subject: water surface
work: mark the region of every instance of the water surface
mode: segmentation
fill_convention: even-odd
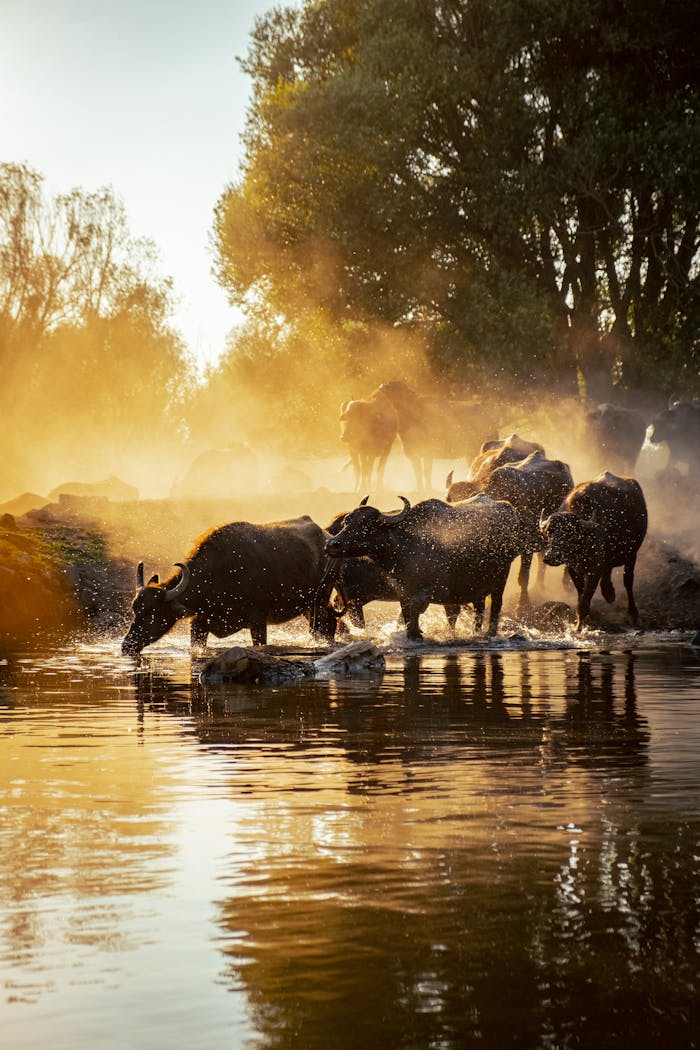
[[[535,1047],[696,1046],[700,1040],[698,1008],[700,931],[700,657],[684,640],[632,637],[559,647],[511,645],[468,650],[450,645],[388,649],[386,674],[376,678],[311,681],[276,687],[202,687],[182,640],[174,637],[154,648],[137,667],[119,656],[117,641],[5,655],[0,674],[0,1019],[8,1048],[178,1048]]]

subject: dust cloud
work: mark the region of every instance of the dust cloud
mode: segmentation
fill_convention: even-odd
[[[543,445],[548,456],[569,463],[575,482],[586,481],[605,469],[621,472],[596,445],[587,426],[586,405],[575,394],[535,389],[510,389],[501,376],[486,384],[462,385],[434,378],[421,336],[363,327],[340,336],[312,317],[305,337],[277,331],[266,352],[259,332],[240,331],[219,366],[199,381],[188,374],[171,390],[150,387],[147,375],[117,370],[103,380],[113,385],[109,395],[77,385],[69,347],[65,347],[50,370],[51,382],[35,383],[31,364],[17,365],[8,380],[14,395],[7,402],[0,481],[0,511],[18,515],[57,501],[64,512],[90,509],[107,531],[112,554],[134,561],[147,558],[147,571],[164,571],[189,551],[200,533],[227,520],[267,521],[307,513],[324,526],[339,512],[351,509],[366,492],[356,492],[346,448],[340,439],[339,410],[344,400],[365,398],[382,383],[402,379],[422,395],[483,403],[496,411],[500,438],[513,433]],[[699,558],[696,522],[699,497],[682,474],[666,478],[667,450],[646,441],[631,472],[642,483],[650,507],[650,532],[676,544],[691,557]],[[459,456],[434,461],[431,492],[418,492],[414,472],[397,437],[387,463],[383,491],[369,491],[370,502],[384,510],[400,509],[399,497],[444,496],[446,474],[453,470],[455,481],[464,478],[480,442]],[[641,400],[638,408],[651,423],[653,411]],[[564,597],[558,585],[551,597]]]

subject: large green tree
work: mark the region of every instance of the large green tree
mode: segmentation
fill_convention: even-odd
[[[563,374],[610,380],[691,385],[698,382],[698,231],[700,192],[697,60],[698,7],[673,0],[588,0],[379,0],[314,0],[296,8],[278,8],[257,22],[243,66],[253,79],[243,170],[218,201],[214,229],[218,277],[234,301],[271,306],[290,318],[308,301],[341,324],[373,321],[423,328],[437,368],[468,377],[498,370],[526,377],[555,366]]]

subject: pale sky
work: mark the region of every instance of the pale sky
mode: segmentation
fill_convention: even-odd
[[[162,274],[172,276],[182,302],[174,322],[199,360],[216,360],[223,347],[225,335],[238,319],[212,275],[207,243],[217,197],[236,174],[241,151],[240,140],[251,84],[235,60],[246,52],[255,17],[276,5],[272,0],[0,0],[0,162],[26,162],[45,176],[46,191],[51,194],[79,186],[90,192],[108,184],[125,204],[131,234],[151,238],[160,252]]]

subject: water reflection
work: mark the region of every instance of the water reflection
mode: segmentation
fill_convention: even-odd
[[[6,1007],[28,1011],[56,987],[66,996],[70,967],[119,994],[128,985],[133,1026],[158,1002],[168,1017],[165,1029],[131,1031],[129,1041],[144,1047],[224,1046],[233,1003],[242,1018],[235,1045],[318,1048],[465,1046],[572,1047],[693,1044],[697,1022],[700,903],[697,887],[699,832],[700,660],[678,654],[665,658],[638,652],[461,651],[448,648],[390,653],[383,679],[302,682],[283,687],[201,687],[189,656],[167,652],[134,668],[108,653],[91,665],[85,657],[17,661],[0,669],[0,958]],[[140,958],[133,983],[116,959]],[[114,999],[103,1007],[102,1031],[110,1031]],[[34,1045],[58,1045],[48,1026]],[[103,1041],[104,1046],[122,1045],[123,1029]]]

